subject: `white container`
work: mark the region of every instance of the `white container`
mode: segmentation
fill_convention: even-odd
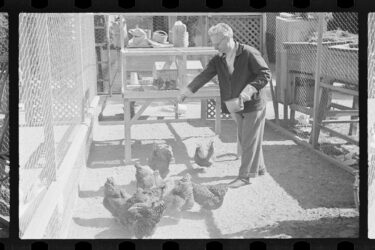
[[[130,84],[133,85],[139,85],[139,82],[137,72],[131,72],[130,79]]]
[[[188,42],[188,34],[187,29],[185,24],[184,24],[180,21],[176,21],[172,29],[172,34],[174,47],[188,47],[189,43]]]
[[[225,101],[225,103],[227,107],[229,112],[232,113],[238,112],[243,110],[244,108],[244,104],[242,99],[240,98],[235,98]]]

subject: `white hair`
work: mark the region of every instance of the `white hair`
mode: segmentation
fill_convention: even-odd
[[[233,38],[233,31],[231,27],[228,24],[224,23],[219,23],[211,27],[210,28],[208,31],[208,35],[210,36],[219,35],[231,38]]]

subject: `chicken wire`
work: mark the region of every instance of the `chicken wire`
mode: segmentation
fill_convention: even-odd
[[[368,16],[368,99],[369,97],[368,104],[368,152],[368,200],[369,202],[368,207],[370,208],[373,206],[375,198],[375,188],[374,184],[375,174],[375,114],[373,111],[372,106],[375,102],[375,65],[375,41],[374,43],[375,35],[375,13],[370,13]]]
[[[19,29],[19,115],[20,119],[19,128],[20,176],[20,235],[21,237],[50,184],[58,178],[57,172],[72,141],[72,133],[77,125],[83,121],[87,112],[88,104],[96,93],[96,70],[94,24],[93,14],[36,14],[20,14]]]
[[[1,12],[0,17],[0,117],[0,155],[1,153],[0,162],[0,204],[1,202],[0,211],[1,216],[9,216],[10,201],[9,198],[10,185],[9,180],[9,75],[8,66],[9,62],[8,57],[8,45],[9,41],[8,26],[8,15]]]
[[[349,122],[359,117],[351,116],[338,116],[330,117],[330,113],[343,110],[358,109],[358,22],[356,13],[267,13],[266,38],[272,40],[267,49],[273,74],[272,86],[274,91],[273,100],[275,115],[280,125],[294,133],[298,139],[313,144],[312,131],[314,109],[317,111],[317,123],[322,124],[332,131],[328,132],[320,128],[316,129],[318,149],[327,154],[356,168],[358,167],[359,148],[355,142],[348,143],[336,134],[336,132],[350,136],[354,141],[358,139],[358,122]],[[314,107],[314,98],[316,71],[316,65],[320,66],[320,81],[339,89],[349,90],[349,94],[338,93],[319,89],[320,97],[318,102],[320,107]],[[318,62],[318,33],[320,27],[322,31],[321,58]],[[319,27],[319,14],[323,14],[323,25]]]

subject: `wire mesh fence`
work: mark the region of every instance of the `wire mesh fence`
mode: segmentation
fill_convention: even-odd
[[[368,195],[368,205],[369,211],[373,207],[375,199],[375,187],[374,183],[375,175],[375,114],[372,107],[375,103],[375,46],[375,13],[370,13],[368,16],[368,108],[368,138]],[[373,230],[373,222],[369,222],[369,226],[371,224]]]
[[[274,13],[267,20],[267,37],[275,42],[273,47],[272,42],[267,47],[269,58],[274,59],[275,63],[270,60],[271,67],[274,71],[274,99],[275,120],[282,126],[295,134],[298,139],[313,144],[315,148],[354,169],[358,169],[359,150],[358,143],[358,29],[357,13]],[[316,80],[320,81],[316,89]],[[321,43],[318,37],[321,33]],[[323,17],[319,23],[319,16]],[[315,92],[318,96],[315,101]],[[268,27],[270,25],[275,25],[275,27]]]
[[[51,183],[58,180],[59,169],[72,140],[71,136],[76,126],[84,120],[87,110],[87,104],[96,93],[96,73],[94,23],[93,15],[89,14],[21,14],[19,24],[19,121],[20,191],[19,201],[20,211],[20,233],[21,237]]]
[[[8,57],[8,43],[9,39],[8,30],[8,15],[0,12],[0,215],[5,216],[9,216],[10,202],[9,197],[10,199],[9,190],[10,192],[9,177],[9,77],[8,66],[9,62]]]

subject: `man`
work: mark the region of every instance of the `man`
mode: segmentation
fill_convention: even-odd
[[[181,90],[180,94],[177,98],[178,102],[182,102],[209,81],[216,75],[218,76],[223,113],[230,113],[236,122],[238,131],[238,138],[241,148],[241,163],[238,178],[229,183],[229,187],[236,188],[250,184],[250,179],[258,176],[264,174],[266,170],[263,156],[262,145],[264,129],[266,106],[265,96],[262,90],[267,83],[271,80],[271,73],[269,68],[259,51],[252,47],[234,41],[233,36],[233,32],[230,26],[224,23],[219,23],[209,29],[208,33],[213,45],[220,53],[212,58],[205,69],[186,87]],[[242,110],[238,111],[234,110],[230,112],[225,102],[237,97],[242,106]]]

